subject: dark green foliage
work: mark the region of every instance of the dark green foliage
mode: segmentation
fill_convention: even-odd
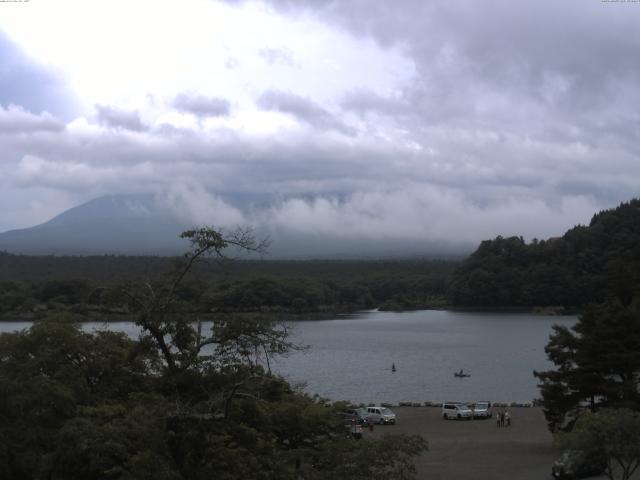
[[[346,437],[342,421],[336,414],[338,407],[294,390],[283,380],[269,375],[242,354],[250,339],[266,334],[265,324],[255,320],[243,324],[230,322],[233,327],[218,338],[227,353],[237,348],[238,355],[213,354],[194,364],[173,370],[163,368],[153,345],[127,339],[121,335],[107,332],[85,334],[71,322],[59,318],[36,323],[30,331],[0,335],[0,472],[5,480],[28,479],[81,480],[108,479],[271,479],[338,478],[357,467],[358,475],[376,478],[413,478],[412,459],[426,448],[420,438],[389,437],[381,442],[368,442],[365,449]]]
[[[120,334],[110,332],[91,335],[83,333],[65,318],[57,318],[35,324],[28,332],[0,335],[0,429],[5,437],[2,447],[10,474],[2,478],[40,478],[42,470],[50,470],[54,456],[52,450],[58,442],[58,436],[65,425],[82,415],[85,408],[107,403],[125,401],[133,392],[143,392],[151,388],[151,377],[155,355]]]
[[[411,460],[427,447],[419,437],[389,437],[380,442],[368,442],[368,448],[353,447],[355,440],[345,438],[345,429],[335,407],[324,400],[292,389],[286,381],[271,374],[268,359],[296,347],[287,341],[287,328],[262,315],[219,315],[210,332],[203,332],[192,306],[194,288],[185,279],[201,256],[209,254],[222,257],[222,250],[230,245],[249,250],[259,247],[245,231],[226,233],[204,228],[184,233],[193,246],[166,280],[116,287],[143,332],[137,341],[112,332],[83,333],[68,315],[35,323],[29,331],[0,335],[0,472],[3,480],[42,479],[52,480],[137,479],[172,480],[341,478],[346,466],[358,465],[358,475],[376,478],[415,479]],[[53,299],[65,294],[65,284],[53,287]],[[355,288],[349,294],[361,296],[364,290]],[[377,451],[375,458],[366,456]]]
[[[101,404],[95,407],[86,407],[76,416],[64,424],[56,436],[55,450],[51,454],[51,473],[53,478],[69,480],[118,479],[178,480],[182,478],[171,456],[169,445],[170,432],[167,428],[166,421],[167,406],[163,398],[151,395],[132,395],[126,402],[112,404]]]
[[[585,407],[595,411],[602,407],[631,408],[640,411],[640,302],[636,301],[627,307],[617,302],[587,308],[573,329],[557,326],[545,350],[549,358],[556,366],[555,370],[534,373],[541,382],[540,386],[546,418],[552,431],[571,428],[575,420]]]
[[[175,291],[176,300],[183,303],[190,311],[205,314],[217,312],[273,312],[299,315],[320,313],[329,314],[378,307],[389,309],[439,308],[443,306],[450,276],[457,263],[453,262],[418,260],[394,261],[265,261],[250,260],[216,263],[210,258],[193,265],[190,275]],[[52,311],[65,310],[81,314],[86,318],[103,318],[107,315],[128,315],[127,300],[121,294],[123,285],[152,283],[149,279],[160,278],[175,267],[176,259],[157,257],[31,257],[0,254],[0,316],[13,318],[45,316]]]
[[[595,412],[586,412],[578,419],[574,428],[571,432],[560,434],[556,436],[557,443],[564,448],[587,452],[597,452],[604,457],[606,465],[605,473],[609,479],[619,478],[623,480],[628,480],[640,465],[640,412],[624,409],[605,409]]]
[[[456,306],[503,307],[563,306],[570,308],[578,308],[590,303],[603,301],[608,298],[617,298],[628,304],[634,296],[640,294],[640,200],[636,199],[610,210],[595,214],[588,227],[578,226],[566,232],[564,236],[543,241],[535,240],[527,245],[520,236],[483,241],[478,248],[456,271],[449,292],[450,302]]]

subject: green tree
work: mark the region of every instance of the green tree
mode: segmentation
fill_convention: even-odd
[[[425,449],[420,437],[387,437],[381,441],[368,441],[360,446],[347,438],[335,405],[292,388],[285,380],[270,373],[269,358],[295,348],[288,340],[286,328],[262,316],[218,316],[210,332],[202,332],[202,323],[193,313],[194,291],[185,294],[181,287],[199,259],[209,254],[223,260],[225,248],[231,247],[258,252],[262,247],[247,232],[239,231],[229,236],[205,227],[182,234],[192,240],[192,248],[166,282],[149,282],[129,286],[123,291],[142,331],[137,341],[113,332],[84,333],[69,317],[59,317],[34,324],[29,331],[0,335],[0,474],[6,480],[117,479],[262,479],[343,478],[352,474],[356,477],[414,479],[411,459]]]
[[[610,407],[640,409],[640,302],[636,301],[627,307],[618,302],[589,307],[581,317],[573,328],[556,326],[545,350],[549,359],[557,366],[555,370],[533,373],[539,380],[545,414],[551,430],[570,429],[582,409],[586,407],[594,411],[602,407]]]
[[[607,461],[606,476],[612,480],[618,478],[622,480],[628,480],[640,465],[640,413],[626,409],[603,409],[595,413],[587,412],[580,416],[571,432],[561,434],[557,436],[557,443],[566,448],[580,450],[589,452],[598,451],[603,453]]]
[[[59,316],[36,323],[28,331],[0,334],[0,459],[6,471],[3,479],[46,478],[52,464],[52,450],[58,442],[58,435],[67,423],[79,417],[85,409],[107,403],[119,403],[126,400],[132,393],[149,391],[153,388],[157,359],[153,351],[121,334],[112,332],[84,333],[66,316]]]

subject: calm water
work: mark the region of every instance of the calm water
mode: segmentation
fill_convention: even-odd
[[[292,381],[306,381],[308,391],[333,399],[345,399],[358,402],[441,401],[469,401],[481,399],[496,401],[530,401],[539,395],[532,372],[549,368],[544,351],[553,323],[573,325],[576,317],[556,317],[526,314],[452,312],[447,311],[367,312],[332,320],[297,323],[294,336],[299,343],[309,344],[310,348],[278,362],[278,371]],[[468,378],[454,378],[453,373],[461,368],[472,375]],[[397,369],[395,373],[390,370],[394,362]]]
[[[443,401],[468,401],[482,399],[497,401],[530,401],[539,395],[532,371],[550,368],[543,351],[553,324],[573,325],[576,317],[556,317],[527,314],[452,312],[447,311],[387,312],[371,311],[328,320],[297,322],[293,324],[293,340],[310,348],[278,360],[273,368],[293,382],[306,382],[306,390],[335,400],[344,399],[356,402]],[[109,328],[137,336],[138,329],[132,323],[109,323]],[[30,322],[0,322],[0,331],[14,331],[29,327]],[[88,331],[106,327],[104,323],[86,323],[83,328]],[[454,378],[453,373],[461,368],[472,375],[468,378]],[[398,371],[390,371],[394,362]]]

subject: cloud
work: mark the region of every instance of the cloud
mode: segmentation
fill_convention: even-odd
[[[282,48],[263,48],[258,51],[259,56],[265,59],[268,63],[276,65],[280,64],[291,67],[297,66],[296,62],[295,62],[293,53],[291,50]]]
[[[210,117],[227,116],[230,112],[230,102],[224,98],[214,97],[207,97],[202,95],[183,93],[177,95],[173,102],[173,107],[180,111],[193,114],[199,117]]]
[[[97,117],[100,124],[116,128],[121,128],[138,132],[142,131],[146,128],[143,124],[137,111],[129,111],[103,105],[96,105]]]
[[[209,192],[201,185],[195,182],[173,184],[157,193],[157,201],[160,206],[171,212],[186,224],[197,225],[212,225],[225,228],[232,228],[248,224],[247,219],[239,209],[228,204],[218,196]]]
[[[640,159],[640,64],[631,61],[640,46],[636,29],[640,10],[630,3],[539,0],[523,4],[502,0],[364,2],[360,0],[275,1],[234,3],[223,8],[216,2],[202,2],[182,41],[157,43],[173,18],[170,8],[134,53],[123,39],[109,68],[113,73],[136,70],[137,60],[147,54],[155,69],[135,71],[159,80],[162,89],[142,75],[132,88],[119,74],[113,101],[90,97],[99,106],[97,117],[65,119],[59,114],[37,114],[38,108],[7,107],[7,99],[29,97],[18,86],[0,98],[0,145],[2,169],[0,203],[10,198],[59,198],[60,209],[109,192],[157,193],[166,197],[167,207],[194,221],[206,220],[212,211],[222,223],[249,222],[299,235],[353,242],[369,239],[401,245],[403,240],[475,241],[501,234],[521,234],[527,237],[557,235],[601,209],[638,195]],[[84,71],[72,80],[82,82],[85,96],[111,88],[110,77],[93,86],[94,71]],[[261,195],[263,207],[248,211],[226,200],[229,195]],[[0,219],[0,226],[11,227],[16,218],[41,219],[24,201],[26,207]],[[38,74],[25,66],[19,79],[39,79]],[[85,59],[74,50],[55,49],[73,54],[74,69]],[[53,99],[52,87],[45,81],[42,92]],[[139,23],[131,16],[131,30],[139,34]],[[99,48],[102,36],[89,42]]]
[[[522,235],[530,239],[560,235],[571,225],[588,222],[596,206],[591,198],[580,196],[562,196],[553,205],[538,199],[512,198],[485,205],[477,205],[456,189],[425,185],[407,185],[402,190],[395,189],[373,192],[355,192],[344,198],[322,196],[310,199],[298,198],[287,199],[272,209],[266,217],[270,224],[280,229],[337,239],[375,239],[381,245],[404,241],[449,243],[457,248],[500,235]],[[520,221],[524,215],[527,219],[526,224]]]
[[[270,90],[263,93],[257,100],[257,105],[263,109],[268,110],[273,110],[289,114],[293,116],[297,119],[319,129],[324,130],[334,129],[346,134],[354,134],[353,129],[349,127],[328,111],[308,98],[302,97],[292,93],[278,90]]]
[[[14,178],[17,185],[32,187],[44,187],[62,189],[69,189],[77,191],[89,191],[94,190],[98,187],[109,191],[120,191],[125,177],[130,184],[141,178],[149,181],[153,175],[151,165],[147,162],[142,162],[132,166],[102,165],[93,165],[87,162],[54,161],[26,154],[19,163]]]
[[[39,114],[34,114],[27,111],[22,107],[14,105],[10,105],[5,109],[0,104],[0,135],[8,135],[20,133],[39,132],[39,131],[50,132],[59,132],[64,129],[64,123],[58,120],[50,114],[46,112]]]
[[[373,113],[383,115],[396,116],[410,113],[412,107],[405,98],[401,97],[397,98],[391,97],[385,97],[373,91],[365,89],[357,89],[344,94],[340,102],[340,106],[346,111],[350,111],[355,112],[364,117],[367,113]]]
[[[70,117],[77,107],[75,100],[61,73],[46,67],[29,58],[5,33],[0,30],[0,105],[17,105],[30,112],[49,112],[54,115],[65,117]]]

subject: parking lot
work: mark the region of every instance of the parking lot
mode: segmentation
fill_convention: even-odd
[[[429,451],[417,459],[418,478],[434,480],[441,479],[471,480],[508,479],[532,480],[551,479],[551,465],[560,453],[552,444],[552,437],[547,428],[542,411],[538,408],[509,408],[512,420],[511,427],[497,428],[495,418],[465,421],[443,420],[440,407],[395,407],[391,409],[397,414],[397,425],[375,426],[373,432],[366,431],[364,436],[377,436],[387,433],[401,433],[420,434],[429,442]]]

